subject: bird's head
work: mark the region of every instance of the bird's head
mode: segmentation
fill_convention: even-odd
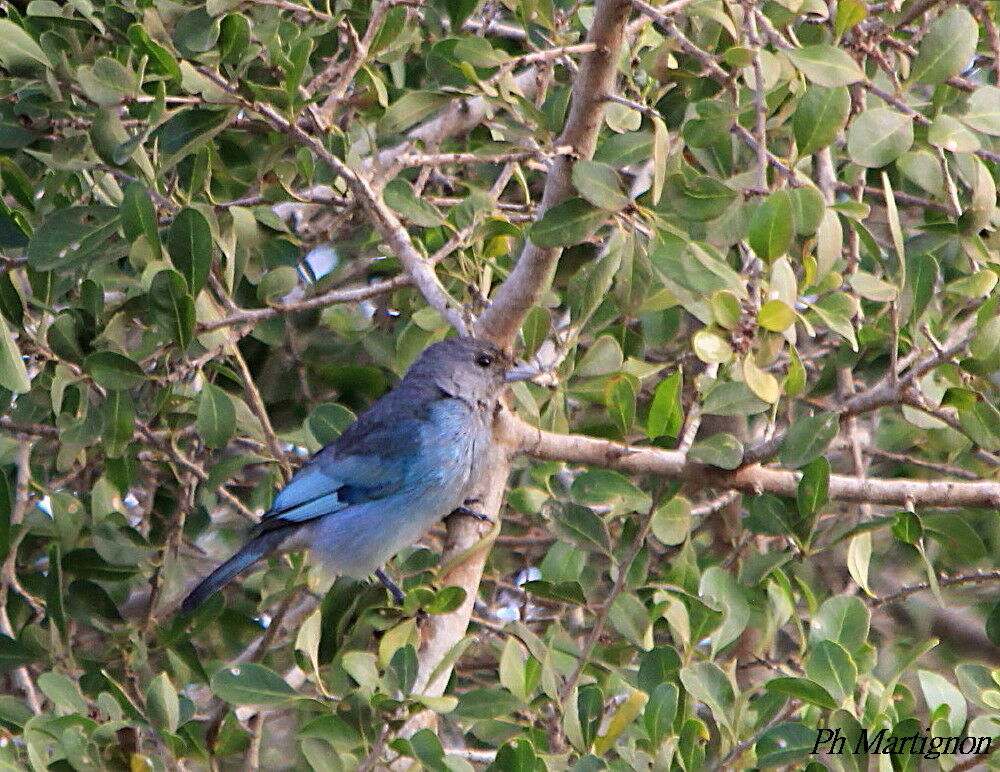
[[[513,381],[530,379],[534,374],[529,368],[519,364],[508,354],[492,343],[480,339],[468,337],[452,337],[431,345],[425,350],[411,366],[404,378],[404,383],[430,380],[449,394],[472,401],[492,401],[499,395],[505,384]]]

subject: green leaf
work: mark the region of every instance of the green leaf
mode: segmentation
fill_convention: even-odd
[[[663,120],[658,116],[652,116],[654,131],[653,152],[652,156],[653,164],[653,180],[650,192],[651,203],[655,206],[659,203],[665,182],[667,163],[667,156],[669,152],[669,132]]]
[[[880,279],[865,271],[859,271],[850,277],[850,285],[859,296],[875,302],[889,302],[897,298],[898,290],[896,286]]]
[[[64,674],[52,671],[44,673],[37,678],[37,684],[45,696],[55,705],[57,709],[65,713],[80,715],[85,715],[89,712],[87,705],[81,693],[78,683]]]
[[[856,686],[858,673],[856,664],[846,650],[837,643],[827,640],[822,640],[815,645],[809,653],[805,661],[805,670],[806,676],[824,688],[839,704],[847,695],[852,694]]]
[[[585,606],[587,601],[580,583],[576,581],[551,582],[542,580],[527,581],[522,585],[525,590],[536,596],[559,602]]]
[[[224,447],[234,435],[236,417],[234,404],[228,394],[220,388],[210,383],[205,383],[199,396],[198,405],[197,424],[199,433],[206,445],[211,448],[217,448]]]
[[[551,317],[548,310],[540,306],[534,306],[528,311],[521,329],[524,344],[523,357],[530,358],[536,353],[551,329]]]
[[[802,236],[811,236],[817,232],[824,218],[826,207],[822,193],[815,187],[811,185],[804,185],[790,190],[789,194],[796,234]]]
[[[992,644],[996,646],[1000,646],[1000,600],[992,608],[985,622],[985,632],[987,637]],[[0,668],[3,667],[2,653],[0,653]]]
[[[582,748],[591,748],[604,712],[604,695],[598,684],[584,684],[579,690],[577,697],[577,716],[582,737]]]
[[[237,705],[276,706],[286,704],[300,695],[280,676],[272,670],[262,665],[254,663],[247,663],[233,667],[220,669],[212,676],[210,684],[213,693],[223,701]]]
[[[49,60],[40,46],[24,29],[8,19],[0,19],[0,61],[9,69],[17,72],[38,70],[38,64],[45,68],[51,67]]]
[[[742,316],[742,311],[739,300],[734,293],[727,290],[719,290],[711,295],[709,303],[714,321],[720,326],[728,330],[733,330],[738,327]]]
[[[676,685],[669,683],[660,683],[653,690],[643,712],[643,725],[652,743],[654,748],[660,745],[665,738],[669,734],[676,715],[679,698],[679,691]]]
[[[453,713],[456,717],[471,720],[489,719],[506,714],[523,707],[520,701],[505,689],[495,688],[474,688],[460,695],[458,704]]]
[[[780,677],[768,681],[764,686],[767,691],[788,696],[806,703],[816,705],[822,708],[833,710],[837,709],[839,703],[835,701],[826,689],[813,681],[805,678],[793,677]]]
[[[627,639],[638,648],[646,650],[652,647],[651,622],[649,613],[645,605],[635,595],[622,593],[616,596],[612,603],[608,617],[612,625]]]
[[[990,294],[998,282],[998,276],[996,272],[988,268],[984,268],[970,275],[962,277],[950,282],[944,287],[944,291],[955,293],[970,298],[981,298]]]
[[[198,108],[193,108],[179,112],[165,122],[152,133],[151,138],[157,142],[163,157],[161,168],[165,171],[210,141],[230,123],[232,115],[229,110],[214,110]]]
[[[761,369],[756,363],[752,352],[748,352],[743,361],[743,378],[751,392],[760,399],[770,404],[776,403],[781,395],[781,388],[775,376]]]
[[[962,121],[975,130],[994,136],[1000,136],[1000,89],[996,86],[984,85],[978,87],[969,98],[967,105],[967,111],[960,117]]]
[[[101,106],[112,107],[121,103],[125,98],[134,96],[136,86],[134,73],[116,60],[109,57],[98,57],[92,65],[82,65],[77,70],[77,78],[84,91],[91,100]]]
[[[672,437],[677,437],[683,421],[683,411],[681,401],[681,392],[683,380],[683,375],[680,370],[662,379],[657,385],[650,406],[647,421],[647,435],[650,440],[663,436]]]
[[[196,319],[196,312],[193,299],[188,293],[188,284],[179,272],[171,269],[166,269],[154,275],[147,297],[147,302],[154,321],[177,343],[181,350],[186,349],[193,337]]]
[[[605,390],[605,404],[615,426],[622,437],[627,437],[634,423],[636,410],[636,401],[639,389],[639,383],[637,377],[623,373],[613,377],[609,380]]]
[[[407,129],[438,111],[449,98],[447,95],[428,91],[407,91],[396,101],[389,106],[378,125],[380,133],[387,135],[397,134]]]
[[[795,397],[800,395],[804,391],[806,379],[805,369],[794,346],[789,346],[789,363],[787,373],[783,387],[784,393],[789,397]]]
[[[769,409],[770,405],[753,394],[746,384],[740,381],[720,381],[713,385],[704,398],[702,405],[702,413],[708,415],[737,416],[753,415]]]
[[[835,35],[838,40],[843,34],[843,33],[857,25],[868,16],[868,11],[865,4],[862,0],[838,0],[834,27]]]
[[[697,357],[703,362],[724,364],[730,361],[733,356],[732,344],[715,331],[709,328],[704,328],[692,335],[692,347]]]
[[[100,351],[90,355],[84,360],[83,367],[84,371],[90,375],[97,384],[108,390],[119,390],[130,389],[141,384],[146,380],[145,374],[135,361],[119,353],[110,351]]]
[[[529,739],[525,738],[515,738],[505,743],[497,752],[495,759],[487,768],[487,772],[537,772],[539,760]]]
[[[668,545],[680,545],[690,536],[692,518],[690,502],[685,497],[675,496],[667,502],[658,507],[653,514],[651,525],[651,530],[655,538],[662,543]]]
[[[444,223],[444,218],[440,211],[432,204],[416,195],[410,183],[403,179],[398,178],[389,182],[385,187],[383,196],[386,204],[396,211],[400,216],[416,225],[424,227],[433,227]]]
[[[605,255],[595,262],[587,264],[578,270],[569,281],[567,287],[567,302],[573,323],[582,326],[606,298],[606,294],[611,287],[612,282],[621,264],[622,248],[611,248],[615,241],[614,233]]]
[[[699,662],[680,669],[680,678],[684,687],[693,697],[706,705],[718,723],[732,731],[735,705],[735,696],[732,685],[720,667],[713,662]]]
[[[140,24],[131,24],[126,33],[128,39],[135,49],[149,57],[149,65],[151,70],[169,78],[175,83],[179,83],[182,77],[180,68],[176,60],[169,50],[154,41]]]
[[[783,465],[792,468],[800,468],[822,454],[839,429],[838,415],[831,413],[827,413],[796,420],[791,424],[781,447],[780,458]]]
[[[152,249],[156,259],[161,258],[161,248],[156,213],[147,189],[140,182],[131,182],[124,189],[122,202],[120,208],[122,225],[125,237],[131,242],[141,236],[145,236],[147,242]]]
[[[170,679],[166,673],[161,673],[150,682],[145,694],[147,714],[152,724],[161,730],[172,733],[176,732],[180,717],[180,706],[177,692]]]
[[[95,206],[65,207],[48,216],[32,235],[26,251],[29,266],[38,271],[56,270],[62,273],[67,273],[86,264],[106,251],[107,243],[117,230],[119,223],[118,211],[115,207]]]
[[[306,423],[310,432],[319,444],[325,446],[340,436],[347,427],[356,420],[356,415],[349,409],[341,405],[333,403],[324,403],[316,406],[308,416]]]
[[[286,265],[280,265],[269,270],[261,279],[257,286],[257,297],[263,304],[270,304],[278,302],[298,285],[300,280],[299,272],[294,267]]]
[[[24,361],[14,339],[13,334],[4,318],[0,315],[0,386],[14,393],[26,393],[31,389],[31,383]]]
[[[828,640],[839,644],[850,652],[855,652],[867,641],[870,625],[871,614],[863,601],[855,595],[836,595],[827,599],[814,617],[810,632],[812,640]]]
[[[105,414],[103,438],[105,451],[109,457],[119,457],[133,437],[135,430],[135,413],[134,404],[127,391],[118,390],[109,392],[105,405]]]
[[[751,616],[751,609],[744,590],[730,573],[718,566],[710,566],[703,572],[697,593],[712,608],[722,612],[722,622],[712,633],[710,639],[713,656],[737,640],[746,628]]]
[[[848,131],[848,153],[851,159],[861,166],[872,168],[882,167],[896,160],[913,145],[913,119],[890,108],[874,108],[865,111],[855,118]]]
[[[537,246],[545,248],[571,246],[587,240],[606,220],[607,214],[604,210],[598,209],[582,198],[570,198],[546,211],[529,229],[529,239]]]
[[[616,170],[608,164],[582,159],[574,164],[572,170],[572,182],[581,196],[595,206],[608,211],[615,212],[625,208],[631,203],[629,198],[623,193],[619,176]]]
[[[796,722],[783,722],[769,728],[761,734],[755,745],[756,765],[762,769],[793,767],[799,767],[813,752],[817,738],[817,730]]]
[[[416,758],[425,768],[434,772],[447,772],[448,768],[444,761],[444,750],[442,744],[433,730],[425,728],[415,733],[410,739],[410,745]]]
[[[246,17],[238,13],[230,13],[223,17],[220,26],[220,39],[218,49],[223,62],[238,63],[255,55],[255,48],[250,45],[251,37],[251,25]]]
[[[801,71],[813,82],[821,86],[831,88],[845,86],[864,79],[864,72],[845,50],[832,45],[826,44],[815,44],[799,49],[791,49],[784,52],[797,68]]]
[[[661,209],[678,215],[686,220],[701,221],[713,220],[720,216],[739,195],[736,191],[728,187],[714,177],[700,175],[687,179],[683,174],[675,174],[667,177],[664,184],[664,199],[661,203]]]
[[[688,454],[691,459],[724,469],[730,470],[738,468],[742,462],[744,449],[742,443],[733,435],[725,433],[719,433],[695,443],[691,448]]]
[[[796,317],[794,310],[782,300],[773,299],[765,302],[761,307],[758,313],[758,322],[763,328],[776,332],[783,332],[794,324]]]
[[[794,234],[794,224],[790,197],[787,189],[773,192],[753,211],[748,225],[747,238],[751,247],[760,258],[770,261],[786,253],[791,245]]]
[[[426,612],[433,615],[450,613],[458,609],[464,602],[466,598],[466,593],[464,589],[454,585],[444,587],[437,592],[432,600],[425,607]]]
[[[681,660],[676,650],[670,644],[652,648],[641,656],[636,684],[644,691],[651,695],[661,683],[670,682],[676,682],[678,671],[681,665]]]
[[[851,540],[848,547],[847,562],[849,573],[856,583],[870,596],[874,596],[869,585],[869,570],[872,551],[872,534],[867,531],[854,536]]]
[[[623,363],[624,356],[620,345],[616,339],[609,335],[602,335],[590,346],[577,365],[575,375],[579,377],[593,377],[606,375],[619,371]]]
[[[167,244],[172,263],[186,280],[189,292],[192,297],[196,296],[206,284],[212,261],[212,238],[209,224],[204,215],[196,209],[188,207],[181,210],[175,217],[168,232]]]
[[[982,147],[977,135],[957,119],[945,114],[937,115],[928,130],[927,137],[929,144],[951,152],[974,152]]]
[[[395,650],[390,660],[389,669],[395,674],[400,692],[405,695],[411,692],[418,673],[418,662],[415,649],[411,644],[407,644]]]
[[[564,504],[553,507],[552,525],[556,535],[587,551],[611,555],[611,541],[607,526],[601,518],[588,508],[575,504]]]
[[[830,472],[830,464],[824,456],[818,456],[803,467],[803,474],[797,486],[797,504],[801,516],[811,521],[829,501],[828,492]]]
[[[948,716],[947,720],[952,733],[959,734],[965,726],[967,717],[967,707],[966,698],[959,689],[940,674],[920,668],[917,673],[919,683],[926,703],[932,714],[941,706],[948,706]]]
[[[934,84],[940,83],[953,76],[957,75],[970,65],[976,50],[979,34],[979,26],[970,12],[961,6],[954,6],[932,22],[927,33],[921,40],[916,57],[911,65],[909,84],[927,83]]]
[[[650,505],[650,497],[622,474],[614,470],[594,468],[586,470],[575,478],[570,489],[570,497],[575,503],[590,507],[599,506],[608,506],[615,510],[647,511]]]
[[[220,22],[218,18],[211,17],[204,8],[195,8],[182,15],[175,23],[171,37],[173,42],[185,56],[207,52],[214,47],[218,39],[220,31]]]
[[[0,672],[6,672],[41,659],[41,653],[25,644],[6,635],[0,633]]]
[[[57,314],[46,334],[46,339],[54,354],[66,361],[74,363],[81,363],[85,356],[81,341],[83,323],[80,318],[80,314],[75,311],[65,310]]]
[[[896,518],[896,522],[892,525],[891,530],[895,537],[906,544],[915,545],[923,538],[924,532],[923,526],[919,516],[911,512],[904,511],[897,514]]]

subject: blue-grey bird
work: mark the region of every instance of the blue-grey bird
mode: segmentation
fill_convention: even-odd
[[[361,578],[375,573],[400,600],[401,594],[382,572],[380,567],[403,548],[413,545],[431,525],[456,510],[482,517],[464,506],[474,468],[491,441],[492,425],[505,382],[528,379],[534,374],[489,342],[469,337],[453,337],[430,346],[415,361],[396,388],[379,399],[337,438],[311,458],[276,496],[270,509],[252,530],[248,541],[237,553],[201,581],[182,603],[182,612],[191,611],[249,566],[275,551],[311,549],[314,559],[330,572]]]

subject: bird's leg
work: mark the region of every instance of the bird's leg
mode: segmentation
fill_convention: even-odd
[[[388,589],[394,600],[398,605],[402,605],[404,601],[405,595],[403,591],[389,578],[381,568],[374,570],[375,576],[379,579],[382,584]]]
[[[479,498],[465,500],[464,504],[458,507],[452,511],[451,515],[462,515],[471,517],[479,521],[484,522],[491,523],[492,519],[486,515],[469,507],[469,505],[481,503]]]

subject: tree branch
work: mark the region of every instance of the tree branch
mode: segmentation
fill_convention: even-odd
[[[583,57],[579,73],[574,81],[570,111],[563,132],[557,141],[558,145],[570,145],[579,158],[590,158],[594,151],[607,97],[613,91],[619,53],[624,42],[624,29],[630,6],[625,0],[600,0],[596,5],[594,18],[586,42],[594,44],[595,49]],[[493,302],[480,317],[475,327],[476,334],[508,346],[513,340],[527,311],[535,304],[550,284],[561,249],[540,247],[527,242],[512,272],[494,293]],[[562,156],[554,159],[545,187],[538,215],[542,216],[546,211],[571,196],[573,189],[571,179],[573,160]]]
[[[484,539],[484,524],[467,517],[449,518],[441,564],[450,568],[439,580],[466,589],[466,598],[462,605],[450,614],[433,615],[429,620],[419,655],[419,673],[413,691],[427,695],[442,695],[451,674],[451,666],[442,666],[447,656],[466,634],[491,541]],[[613,84],[629,6],[622,0],[598,0],[587,42],[595,44],[594,50],[586,54],[575,80],[569,116],[557,145],[570,145],[578,155],[588,157],[593,153],[604,110],[605,98]],[[514,269],[496,293],[493,303],[479,319],[474,332],[504,345],[511,343],[526,313],[548,285],[561,250],[545,250],[528,244]],[[496,439],[472,476],[480,488],[468,493],[481,500],[483,513],[495,520],[499,515],[510,467],[507,444]],[[571,159],[561,156],[556,158],[545,188],[539,214],[571,195]],[[425,711],[409,719],[399,732],[400,736],[409,736],[435,721],[435,714]],[[446,115],[441,117],[442,127],[450,120]]]
[[[384,239],[403,265],[410,278],[431,306],[458,331],[467,335],[468,327],[462,311],[447,293],[426,257],[418,251],[404,225],[376,191],[367,177],[354,171],[327,149],[320,140],[312,136],[269,105],[252,102],[242,96],[234,86],[210,69],[200,66],[199,72],[225,91],[242,107],[257,114],[270,125],[310,150],[340,176],[365,210],[371,223]]]
[[[505,413],[509,435],[515,438],[515,449],[538,459],[569,462],[613,469],[629,474],[649,474],[720,489],[732,489],[756,494],[769,493],[781,496],[795,497],[801,473],[751,465],[729,471],[689,461],[684,453],[647,447],[631,447],[623,444],[581,435],[561,435],[536,428]],[[874,479],[831,474],[828,495],[831,500],[905,507],[909,503],[919,507],[1000,507],[1000,482],[924,481],[905,479]]]

